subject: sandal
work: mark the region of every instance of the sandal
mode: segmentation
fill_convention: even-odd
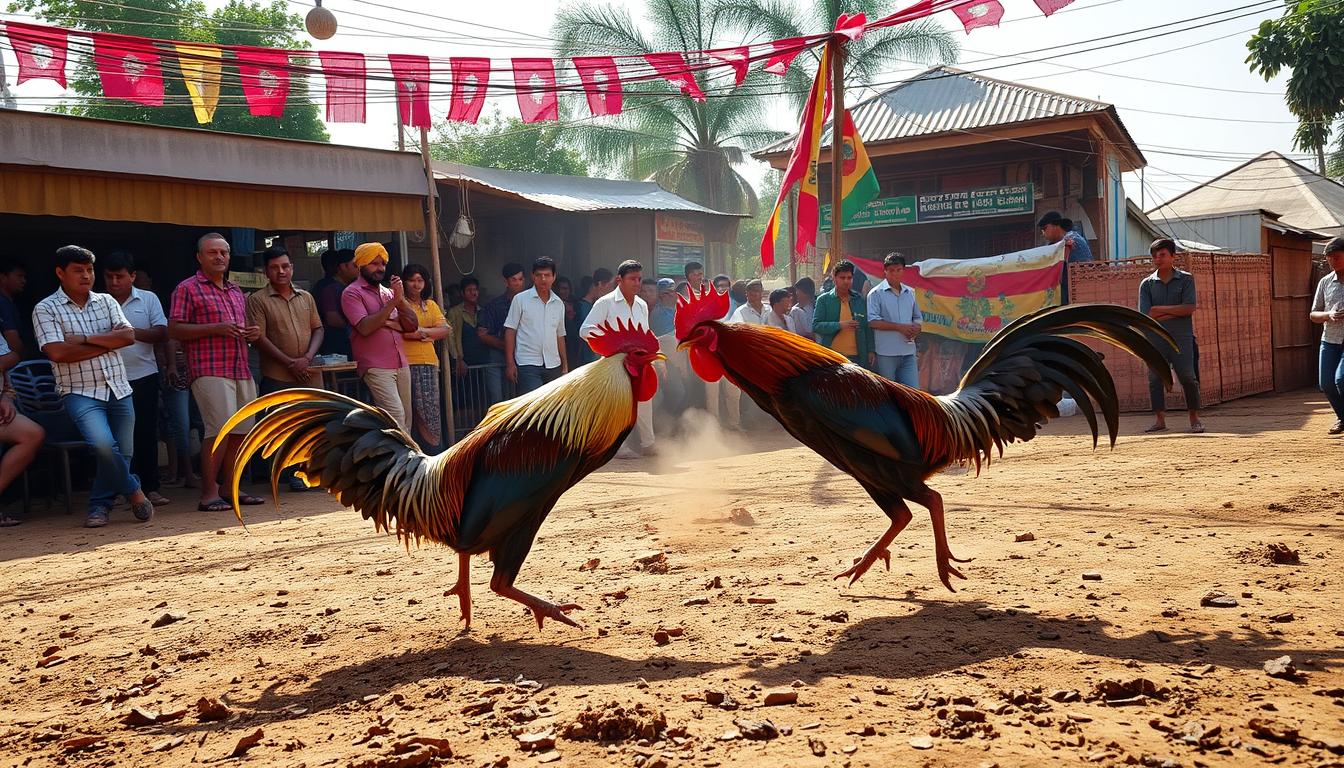
[[[8,515],[0,514],[0,527],[13,527],[22,524],[22,520]]]
[[[1157,425],[1155,424],[1144,430],[1144,433],[1155,433],[1164,431],[1168,428],[1164,425]]]
[[[1202,422],[1198,422],[1190,426],[1190,433],[1196,434],[1200,434],[1205,433],[1206,430]]]
[[[1334,435],[1344,434],[1344,420],[1339,420],[1329,429],[1327,434]]]
[[[262,505],[266,503],[264,498],[258,496],[247,494],[240,494],[239,499],[239,504],[246,506],[251,506]]]
[[[221,498],[217,498],[208,502],[202,502],[198,504],[198,511],[205,512],[226,512],[232,510],[232,505],[228,502]]]

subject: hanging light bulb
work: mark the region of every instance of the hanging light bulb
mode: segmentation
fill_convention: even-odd
[[[337,20],[333,13],[322,6],[322,0],[315,0],[315,7],[308,12],[305,19],[305,27],[312,38],[319,40],[325,40],[330,38],[337,32]]]

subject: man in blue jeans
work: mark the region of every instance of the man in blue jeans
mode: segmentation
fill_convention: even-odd
[[[886,255],[883,262],[885,278],[868,293],[867,300],[868,323],[873,332],[877,373],[887,379],[915,389],[919,389],[919,383],[915,339],[922,329],[922,317],[914,291],[901,283],[905,267],[905,258],[899,253],[893,252]]]
[[[563,341],[565,336],[565,303],[551,290],[556,274],[555,262],[547,256],[535,260],[532,266],[533,287],[514,296],[504,323],[505,353],[505,379],[517,385],[518,394],[525,394],[559,378],[568,372],[567,350]]]
[[[51,360],[57,388],[69,417],[94,451],[97,463],[85,526],[92,528],[107,525],[112,502],[118,494],[126,496],[136,519],[143,522],[152,518],[154,508],[130,468],[135,419],[131,388],[121,356],[115,351],[135,343],[134,329],[112,295],[91,292],[94,279],[94,255],[86,249],[72,245],[57,249],[55,271],[61,287],[37,304],[32,314],[38,348]]]
[[[1344,433],[1344,238],[1336,237],[1326,245],[1326,257],[1332,271],[1322,278],[1315,291],[1310,320],[1324,325],[1319,360],[1319,384],[1337,419],[1327,433],[1333,435]]]

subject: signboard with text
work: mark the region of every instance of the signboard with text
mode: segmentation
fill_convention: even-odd
[[[696,222],[690,219],[658,212],[655,216],[655,271],[658,276],[681,277],[684,272],[684,265],[692,261],[704,263],[705,257],[705,237]]]
[[[845,221],[845,229],[859,229],[997,216],[1034,212],[1035,205],[1033,184],[1026,183],[939,194],[882,198],[872,201]],[[821,230],[831,227],[831,205],[821,205]]]

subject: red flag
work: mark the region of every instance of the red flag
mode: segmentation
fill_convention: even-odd
[[[770,42],[775,54],[769,58],[763,68],[765,72],[781,76],[786,74],[791,63],[806,47],[806,40],[800,37],[786,39]]]
[[[49,79],[55,81],[64,89],[67,85],[65,69],[68,52],[66,31],[62,29],[14,22],[5,22],[7,31],[18,62],[17,85],[32,79]]]
[[[517,102],[524,123],[558,120],[558,100],[556,90],[556,77],[553,60],[548,58],[513,58],[512,62]]]
[[[94,42],[94,62],[105,96],[126,100],[150,106],[162,106],[164,102],[164,85],[160,55],[151,40],[95,33],[92,37]]]
[[[572,60],[584,87],[591,113],[595,116],[613,115],[621,113],[623,106],[623,94],[620,74],[613,57],[576,57]]]
[[[232,49],[237,62],[242,87],[251,115],[281,118],[284,113],[290,84],[289,57],[287,51],[282,50],[244,47],[236,47]]]
[[[978,27],[987,26],[997,26],[1004,13],[1004,9],[998,0],[970,0],[952,8],[953,11],[962,23],[967,33]]]
[[[1075,0],[1033,0],[1036,4],[1047,17],[1072,3]]]
[[[462,122],[476,123],[483,108],[491,71],[490,60],[486,58],[462,57],[455,57],[450,60],[453,86],[450,103],[449,119]]]
[[[430,64],[426,55],[387,54],[396,87],[398,110],[402,124],[417,127],[430,127],[429,91]]]
[[[797,254],[805,253],[808,246],[815,246],[819,221],[818,180],[817,171],[820,139],[829,110],[830,58],[832,54],[831,44],[827,43],[823,50],[819,66],[801,118],[800,129],[784,175],[772,214],[767,224],[760,250],[762,266],[767,269],[773,265],[775,246],[781,227],[781,214],[784,202],[795,183],[800,186],[796,215],[797,223],[795,246]]]
[[[867,23],[866,14],[860,12],[853,15],[842,13],[837,20],[834,31],[852,41],[860,40],[865,33]]]
[[[744,81],[748,72],[750,52],[748,46],[707,52],[711,58],[729,65],[733,68],[735,75],[734,87],[740,86]]]
[[[326,121],[364,123],[366,118],[365,79],[366,64],[363,54],[326,51],[319,51],[326,87]]]
[[[681,53],[674,52],[646,54],[642,57],[650,64],[655,71],[681,90],[683,94],[699,102],[704,102],[706,98],[689,69],[687,63]]]

